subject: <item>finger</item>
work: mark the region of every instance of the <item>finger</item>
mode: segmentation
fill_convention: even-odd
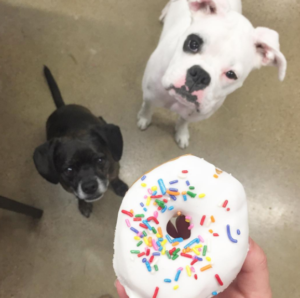
[[[250,249],[247,256],[241,271],[237,278],[237,283],[238,287],[242,293],[246,294],[251,294],[256,297],[266,297],[264,298],[272,297],[271,290],[269,282],[269,273],[267,263],[267,259],[265,254],[263,250],[251,239],[249,239]]]
[[[120,283],[118,280],[116,280],[115,285],[117,289],[118,294],[120,298],[129,298],[129,297],[126,293],[125,289]]]
[[[242,271],[246,273],[258,272],[265,271],[268,269],[267,264],[267,259],[265,254],[263,250],[250,238],[249,239],[249,251],[245,261],[242,268]]]
[[[187,239],[189,238],[191,234],[191,230],[188,229],[190,223],[185,221],[185,216],[178,216],[176,220],[176,226],[178,233],[179,237],[182,237],[183,239]]]

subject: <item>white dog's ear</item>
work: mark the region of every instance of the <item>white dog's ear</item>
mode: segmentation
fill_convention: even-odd
[[[267,28],[261,27],[255,28],[255,44],[259,58],[257,67],[264,66],[275,66],[278,68],[278,72],[279,80],[283,81],[285,77],[287,65],[287,62],[283,54],[280,52],[279,35],[276,31]]]
[[[224,12],[228,11],[230,7],[229,6],[228,0],[188,0],[190,9],[192,13],[193,14],[197,12],[201,11],[208,14],[215,14],[220,12]]]

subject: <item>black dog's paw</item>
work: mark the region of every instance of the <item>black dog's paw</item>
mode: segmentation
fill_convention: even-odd
[[[129,188],[128,188],[127,184],[126,184],[121,180],[118,178],[116,179],[111,181],[111,185],[115,193],[119,196],[124,197]]]
[[[85,202],[85,201],[80,200],[78,206],[81,213],[81,214],[87,218],[89,218],[92,212],[93,208],[93,204]]]

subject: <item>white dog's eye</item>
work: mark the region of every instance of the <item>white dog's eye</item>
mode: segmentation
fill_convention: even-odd
[[[236,74],[234,73],[236,72],[231,71],[227,71],[229,72],[226,72],[227,79],[228,78],[232,80],[237,80],[238,78]]]
[[[189,47],[191,51],[196,52],[198,52],[200,46],[198,42],[195,40],[191,40],[189,43]]]
[[[192,53],[196,53],[200,52],[201,48],[203,44],[203,42],[202,38],[195,34],[190,34],[185,41],[183,48],[184,51],[187,52]]]

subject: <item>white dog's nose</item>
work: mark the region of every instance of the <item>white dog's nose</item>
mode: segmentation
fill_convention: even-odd
[[[186,84],[189,87],[190,91],[189,89],[190,92],[194,91],[201,90],[205,89],[209,85],[211,81],[211,77],[210,76],[204,69],[197,65],[194,65],[187,71]]]

